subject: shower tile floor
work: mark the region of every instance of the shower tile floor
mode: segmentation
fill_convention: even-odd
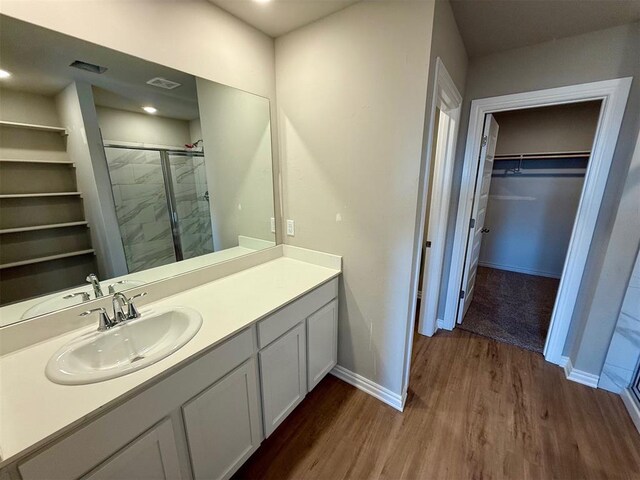
[[[515,345],[525,349],[542,353],[559,284],[559,279],[530,275],[484,267],[478,267],[474,298],[459,328],[506,343]]]

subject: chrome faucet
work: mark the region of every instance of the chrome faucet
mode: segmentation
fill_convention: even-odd
[[[99,313],[99,322],[98,331],[103,332],[128,320],[139,318],[141,316],[137,308],[133,302],[134,299],[147,295],[147,292],[143,292],[127,299],[123,293],[119,292],[114,294],[112,298],[113,318],[109,317],[106,309],[102,307],[96,308],[80,313],[79,316],[83,317],[95,313]]]
[[[93,272],[86,277],[86,281],[89,282],[92,286],[94,292],[95,298],[99,298],[104,296],[98,278]]]
[[[114,294],[112,298],[113,314],[113,320],[115,324],[121,323],[129,318],[123,309],[124,308],[128,308],[128,304],[126,296],[122,293],[119,292]]]

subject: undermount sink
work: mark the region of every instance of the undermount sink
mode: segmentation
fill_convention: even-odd
[[[85,384],[98,382],[117,377],[139,370],[159,361],[181,348],[195,336],[202,324],[202,318],[198,311],[186,307],[172,307],[143,311],[140,318],[127,321],[117,326],[102,332],[95,331],[84,335],[67,344],[55,353],[46,366],[46,375],[52,381],[59,384]]]

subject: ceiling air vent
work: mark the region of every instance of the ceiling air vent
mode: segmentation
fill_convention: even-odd
[[[97,74],[102,74],[107,71],[107,67],[105,67],[89,63],[83,61],[75,60],[68,66],[72,67],[91,72]]]
[[[171,90],[181,86],[181,84],[161,77],[155,77],[145,83],[153,86],[165,89]]]

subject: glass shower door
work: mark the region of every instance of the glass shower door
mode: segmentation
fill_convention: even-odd
[[[169,167],[170,187],[174,201],[175,218],[176,222],[174,226],[181,246],[181,252],[184,259],[200,256],[214,251],[211,211],[209,204],[209,196],[206,175],[204,154],[191,152],[166,152]]]
[[[114,147],[105,147],[105,151],[121,238],[129,272],[135,272],[171,263],[178,260],[173,238],[168,199],[163,170],[163,156],[161,151],[154,150]]]

